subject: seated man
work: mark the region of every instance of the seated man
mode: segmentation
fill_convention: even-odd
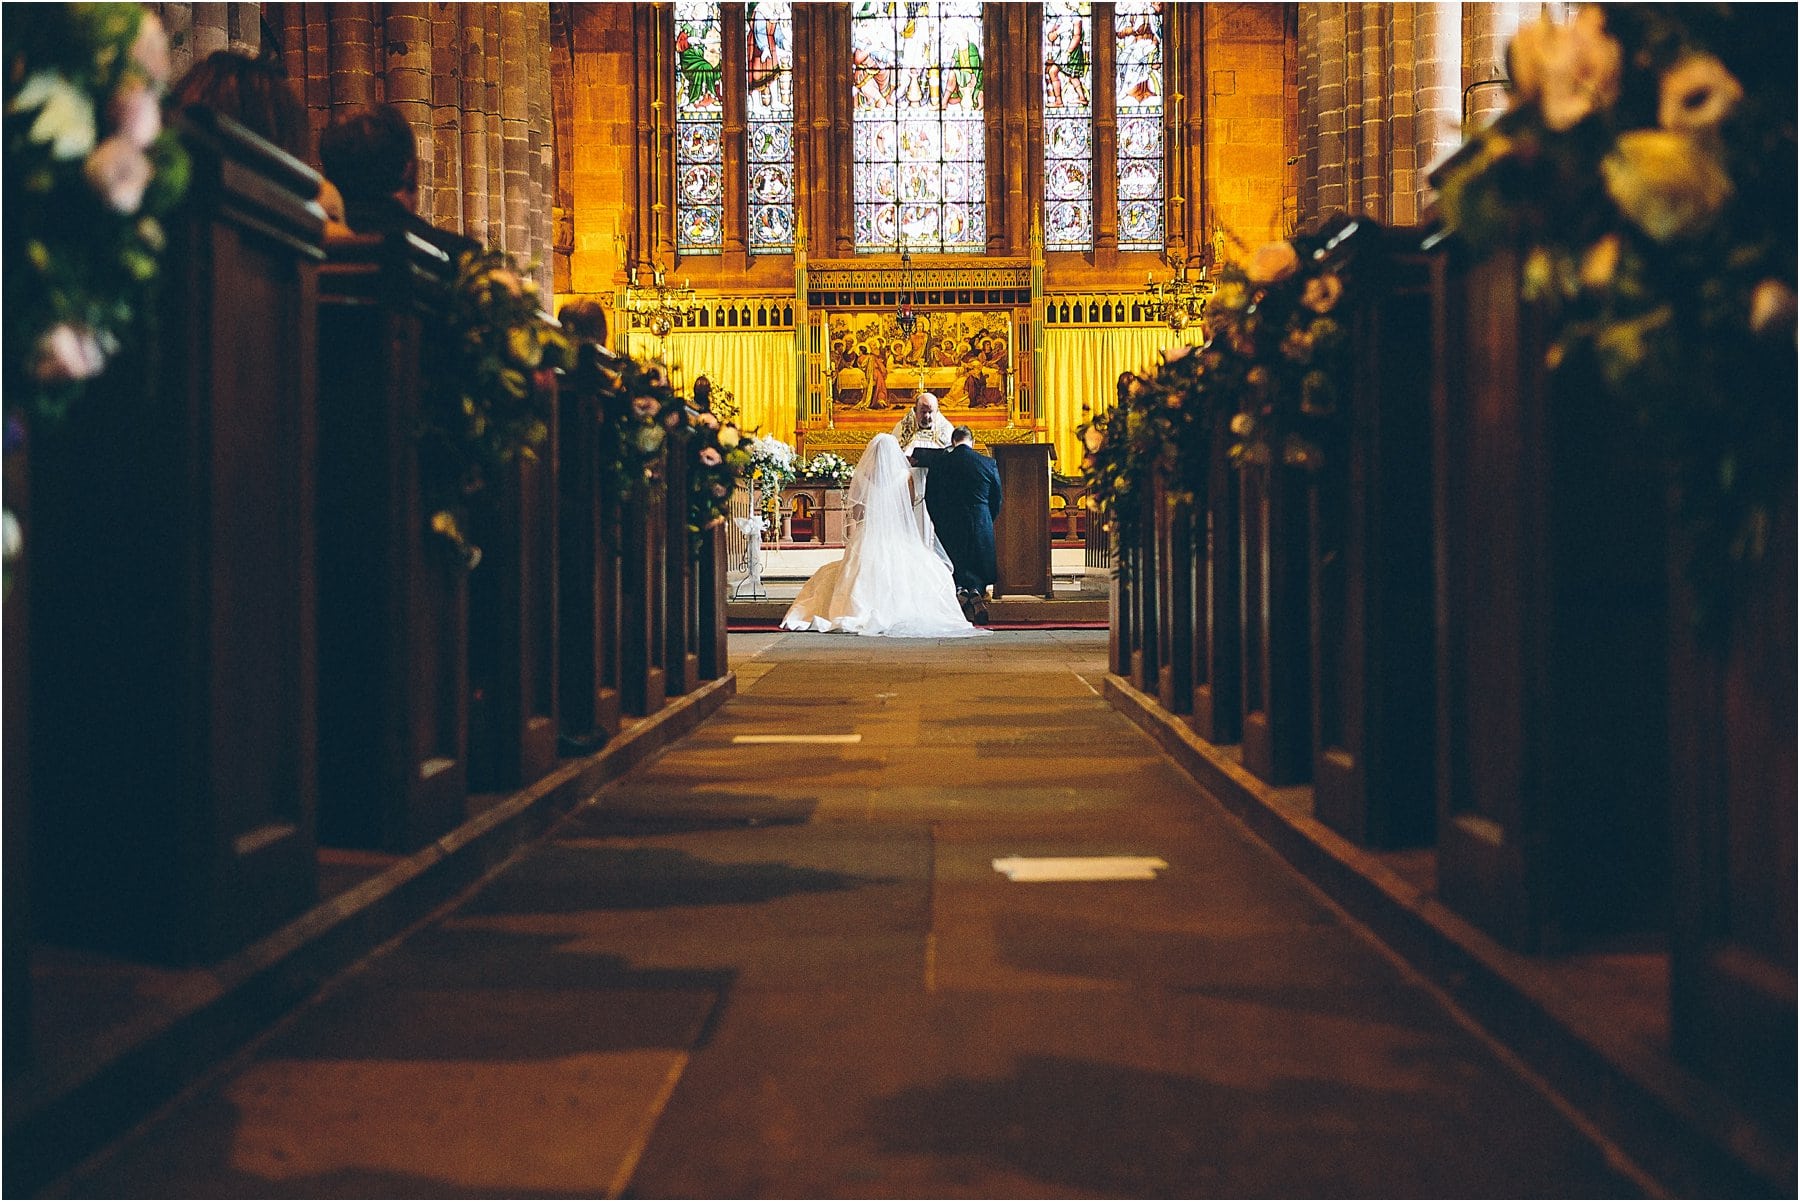
[[[410,232],[447,253],[453,262],[465,251],[480,250],[478,242],[461,234],[437,228],[416,215],[418,199],[418,164],[416,135],[400,110],[386,104],[353,113],[330,126],[319,137],[319,153],[326,177],[342,192],[347,223],[358,234]]]

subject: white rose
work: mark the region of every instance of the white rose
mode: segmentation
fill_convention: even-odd
[[[44,333],[38,344],[32,372],[38,380],[49,382],[85,380],[98,375],[104,367],[106,354],[99,337],[90,327],[61,323]]]
[[[113,210],[122,214],[130,214],[138,210],[153,173],[150,161],[143,151],[121,134],[104,140],[89,156],[83,171],[89,182]]]
[[[29,77],[8,108],[13,112],[24,113],[38,111],[27,135],[32,142],[49,145],[53,157],[60,160],[82,158],[93,149],[97,135],[94,107],[90,96],[54,71],[41,71]]]

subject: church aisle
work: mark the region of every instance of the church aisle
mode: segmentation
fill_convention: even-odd
[[[1104,669],[1104,632],[1014,632],[974,642],[909,642],[801,635],[733,637],[741,695],[659,760],[620,781],[450,912],[339,983],[210,1084],[69,1183],[79,1196],[563,1196],[722,1197],[1615,1196],[1634,1192],[1595,1146],[1178,771],[1094,691]],[[1159,856],[1169,864],[1153,881],[1011,884],[992,861],[1013,856]],[[736,742],[760,736],[840,736],[827,743]]]

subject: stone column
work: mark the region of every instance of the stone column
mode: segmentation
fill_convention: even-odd
[[[526,31],[522,5],[505,3],[501,8],[500,111],[502,128],[503,206],[505,225],[505,249],[516,254],[527,253],[529,245],[529,224],[528,109],[526,79]]]
[[[1423,218],[1435,202],[1435,194],[1428,182],[1428,173],[1461,144],[1461,55],[1464,7],[1453,0],[1421,0],[1414,7],[1413,145],[1416,166],[1414,201],[1419,218]]]
[[[485,66],[483,98],[479,110],[483,117],[486,133],[486,162],[487,176],[485,188],[488,210],[486,242],[491,248],[510,249],[507,234],[507,215],[505,207],[504,151],[502,121],[502,11],[505,6],[498,3],[483,3],[483,28],[485,51]]]
[[[1305,4],[1298,7],[1298,38],[1299,58],[1297,88],[1299,127],[1300,181],[1296,219],[1298,225],[1303,226],[1317,216],[1320,161],[1319,148],[1319,102],[1318,97],[1320,54],[1318,35],[1319,4]]]
[[[571,292],[572,256],[574,252],[574,196],[572,188],[573,164],[571,139],[555,132],[572,130],[574,120],[572,14],[568,2],[548,4],[549,43],[550,115],[552,134],[552,246],[552,289],[557,292]]]
[[[1093,196],[1094,218],[1093,241],[1095,265],[1110,268],[1116,260],[1118,227],[1115,16],[1114,4],[1107,0],[1096,0],[1091,7],[1094,24],[1091,103],[1094,114],[1092,145],[1095,163]]]
[[[1361,179],[1357,211],[1384,222],[1390,217],[1388,203],[1390,162],[1387,150],[1390,131],[1388,125],[1390,110],[1387,100],[1388,33],[1393,4],[1382,2],[1361,5],[1360,68],[1360,153],[1357,165]]]
[[[329,41],[329,102],[333,111],[348,108],[370,107],[377,103],[376,84],[375,26],[372,5],[364,3],[331,4],[328,9]]]
[[[1505,50],[1529,6],[1533,20],[1541,10],[1541,5],[1480,0],[1464,5],[1462,13],[1462,65],[1458,115],[1465,134],[1485,127],[1507,108],[1506,89],[1498,82],[1506,79]]]
[[[460,24],[459,6],[440,1],[429,5],[430,49],[428,140],[432,148],[431,158],[432,204],[428,210],[421,205],[421,213],[434,224],[447,229],[464,230],[461,152],[461,120],[459,86],[461,69]]]
[[[386,3],[381,6],[381,62],[386,103],[401,111],[414,131],[418,154],[418,210],[428,221],[434,218],[435,177],[434,173],[435,141],[432,131],[431,95],[432,47],[432,17],[429,3]]]
[[[1346,102],[1346,83],[1348,67],[1346,43],[1347,25],[1346,5],[1342,3],[1320,4],[1316,28],[1316,44],[1318,48],[1318,73],[1316,126],[1318,143],[1317,195],[1315,216],[1346,210],[1349,200],[1347,185]]]
[[[231,45],[230,26],[230,10],[233,6],[226,3],[196,3],[192,5],[193,15],[193,61],[198,62],[215,52],[229,49]]]
[[[171,80],[178,80],[190,69],[194,60],[193,4],[185,2],[170,2],[156,5],[170,45]]]
[[[1415,33],[1417,4],[1410,0],[1399,0],[1389,6],[1387,67],[1384,88],[1389,114],[1385,151],[1388,157],[1388,178],[1385,192],[1388,220],[1397,225],[1409,225],[1418,222],[1417,184],[1418,168],[1415,135]]]

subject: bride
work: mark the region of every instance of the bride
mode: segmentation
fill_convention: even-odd
[[[912,504],[910,465],[893,434],[883,433],[872,438],[857,465],[848,489],[848,526],[844,558],[824,565],[807,581],[781,623],[783,629],[911,637],[964,637],[989,633],[971,624],[959,606],[948,560],[927,527],[923,538]]]

